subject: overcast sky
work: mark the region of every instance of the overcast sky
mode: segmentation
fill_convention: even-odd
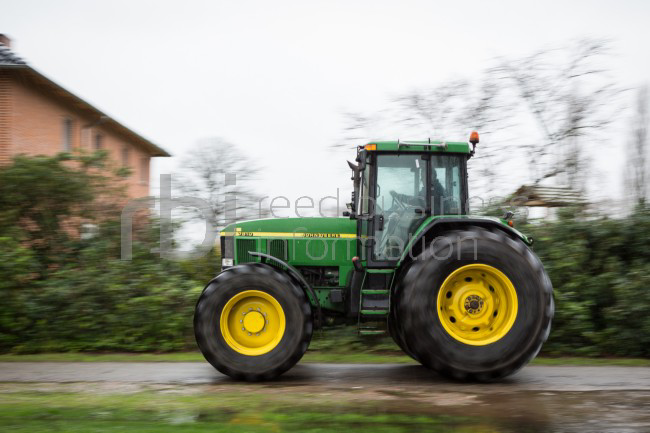
[[[631,87],[647,81],[650,76],[650,57],[648,53],[650,2],[644,1],[377,1],[117,1],[0,1],[0,32],[13,38],[13,50],[36,69],[180,158],[200,138],[220,136],[238,145],[266,167],[260,188],[267,195],[284,195],[294,199],[302,195],[317,197],[336,194],[336,188],[350,189],[344,158],[352,159],[355,152],[335,153],[328,147],[343,137],[344,111],[372,111],[397,94],[460,76],[472,78],[496,56],[521,56],[546,46],[557,46],[579,37],[604,37],[612,40],[615,54],[614,74],[622,85]],[[620,190],[621,157],[598,157],[594,168],[603,173],[599,181],[618,186],[610,191]],[[177,158],[157,159],[153,173],[173,172]],[[465,136],[446,139],[466,140]]]

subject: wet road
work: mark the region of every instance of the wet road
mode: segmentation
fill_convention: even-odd
[[[493,384],[461,384],[449,381],[420,366],[397,364],[299,364],[272,383],[288,385],[295,384],[363,386],[395,385],[406,386],[428,386],[443,389],[475,388],[483,390],[516,391],[570,391],[574,392],[597,391],[650,391],[650,367],[587,366],[529,366],[501,382]],[[95,362],[90,363],[78,362],[6,362],[0,364],[0,382],[114,382],[192,384],[209,384],[232,383],[230,379],[216,371],[207,363],[169,363],[163,362],[145,363]]]
[[[393,414],[424,415],[446,422],[451,418],[465,420],[436,431],[477,431],[494,433],[589,432],[650,432],[650,367],[633,367],[529,366],[502,382],[491,384],[467,384],[451,382],[418,365],[300,364],[277,380],[259,384],[237,383],[219,373],[206,363],[118,363],[108,362],[76,363],[54,362],[16,363],[0,363],[0,392],[9,395],[14,391],[53,392],[129,393],[145,390],[156,392],[223,394],[254,395],[263,402],[291,397],[314,407],[335,401],[346,410],[356,411],[371,406],[379,413]]]

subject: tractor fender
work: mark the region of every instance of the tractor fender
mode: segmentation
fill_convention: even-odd
[[[319,299],[313,289],[298,270],[284,261],[278,258],[268,254],[254,251],[249,251],[248,254],[258,257],[264,262],[274,262],[276,269],[278,265],[284,267],[291,278],[298,283],[305,292],[305,293],[312,303],[316,305],[317,311],[317,319],[316,321],[319,328],[322,323],[322,312]]]
[[[462,217],[458,218],[452,217],[444,217],[430,220],[409,242],[398,263],[398,267],[420,254],[424,245],[425,245],[439,234],[450,229],[457,229],[469,226],[477,226],[487,228],[494,228],[502,231],[514,238],[519,239],[529,246],[533,245],[533,238],[526,236],[517,230],[501,222],[498,218],[486,217]]]

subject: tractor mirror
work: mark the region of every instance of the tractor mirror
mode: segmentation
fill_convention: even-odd
[[[358,154],[356,160],[359,164],[356,168],[360,171],[364,171],[366,164],[366,156],[367,154],[365,150],[361,150]]]

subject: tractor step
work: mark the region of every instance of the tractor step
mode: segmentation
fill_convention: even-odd
[[[370,315],[377,315],[386,316],[390,313],[388,309],[373,309],[371,310],[367,309],[363,309],[365,310],[361,310],[361,315],[367,316]]]
[[[361,291],[361,293],[364,295],[389,295],[389,290],[375,290],[366,289]]]
[[[388,319],[390,312],[390,291],[391,283],[394,272],[392,269],[379,269],[375,270],[368,270],[365,276],[360,292],[360,297],[358,319],[358,335],[363,336],[380,336],[388,334]]]
[[[362,335],[383,335],[387,334],[386,330],[370,328],[366,329],[362,328],[360,329],[359,330],[359,334]]]

